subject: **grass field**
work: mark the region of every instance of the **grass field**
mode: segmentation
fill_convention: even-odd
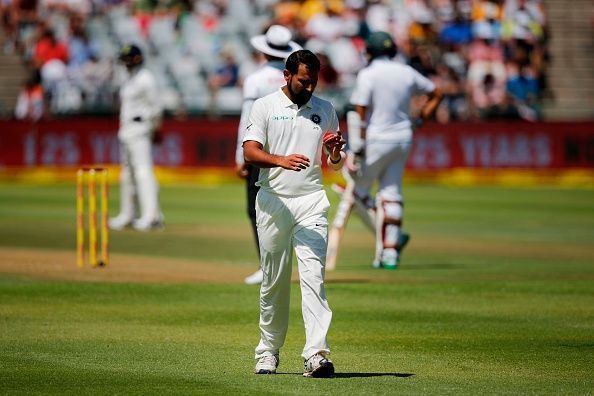
[[[413,236],[397,271],[374,270],[370,266],[373,238],[355,218],[349,224],[337,270],[328,274],[328,298],[335,317],[329,334],[337,376],[327,380],[303,378],[300,353],[304,340],[298,284],[293,284],[290,328],[277,376],[254,376],[253,350],[258,340],[258,288],[243,285],[240,280],[256,268],[255,252],[244,210],[244,193],[241,185],[163,187],[161,197],[168,227],[157,233],[112,232],[112,264],[104,269],[76,269],[74,250],[74,185],[44,186],[1,184],[0,193],[0,394],[342,394],[594,394],[594,191],[546,188],[508,189],[491,187],[459,188],[425,185],[406,186],[406,228]],[[111,213],[117,210],[117,189],[112,189]],[[117,279],[123,266],[134,270]],[[212,281],[195,281],[202,274]]]

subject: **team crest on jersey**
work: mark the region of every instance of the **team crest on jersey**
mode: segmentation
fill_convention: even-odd
[[[316,124],[320,124],[321,120],[321,118],[317,113],[316,115],[315,113],[310,116],[310,120]]]

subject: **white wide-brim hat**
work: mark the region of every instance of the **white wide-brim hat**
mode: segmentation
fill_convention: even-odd
[[[291,40],[292,36],[291,31],[286,27],[279,25],[273,25],[267,30],[266,34],[252,37],[250,42],[253,47],[263,53],[274,57],[283,58],[287,58],[292,53],[303,48],[298,44]]]

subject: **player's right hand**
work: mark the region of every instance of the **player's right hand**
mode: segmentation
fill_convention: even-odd
[[[301,154],[292,154],[281,158],[279,165],[283,168],[289,170],[297,171],[298,172],[309,167],[309,158]]]

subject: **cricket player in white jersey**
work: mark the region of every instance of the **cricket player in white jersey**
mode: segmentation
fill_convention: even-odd
[[[426,94],[428,98],[420,113],[420,121],[432,117],[442,98],[442,94],[431,81],[409,66],[393,61],[397,48],[391,36],[384,32],[373,32],[368,39],[366,45],[369,62],[368,66],[359,72],[351,99],[351,104],[355,106],[355,113],[349,124],[349,134],[360,137],[360,147],[352,147],[358,158],[354,161],[361,168],[353,172],[354,182],[353,195],[361,202],[367,202],[373,182],[378,181],[379,185],[375,200],[376,250],[373,266],[390,269],[397,268],[400,258],[400,251],[406,239],[401,238],[402,234],[403,207],[402,180],[404,170],[413,139],[413,123],[410,118],[410,105],[411,97],[416,94]]]
[[[256,223],[256,211],[255,206],[256,198],[259,188],[256,184],[259,174],[259,168],[245,163],[243,153],[243,141],[250,111],[255,100],[278,90],[282,86],[286,84],[283,73],[285,60],[291,53],[302,48],[292,40],[291,30],[281,25],[271,25],[265,34],[252,37],[250,41],[253,47],[265,55],[266,62],[246,78],[243,85],[243,103],[238,133],[236,152],[236,169],[238,175],[246,180],[247,204],[247,209],[258,251],[259,253],[259,244]],[[245,284],[258,284],[262,283],[263,271],[259,269],[245,279]]]
[[[253,105],[243,143],[245,162],[261,168],[258,183],[260,187],[256,201],[257,225],[260,244],[261,265],[264,275],[260,290],[260,341],[255,350],[255,374],[271,374],[276,372],[279,362],[279,352],[284,343],[288,327],[293,250],[297,258],[302,298],[302,311],[305,327],[306,339],[302,354],[304,361],[304,377],[331,377],[334,373],[334,365],[328,358],[330,351],[327,336],[332,316],[326,297],[324,282],[324,267],[327,244],[327,214],[330,205],[323,188],[321,166],[322,148],[328,153],[328,165],[336,170],[341,168],[347,155],[341,150],[345,142],[340,135],[336,111],[330,103],[313,95],[317,83],[320,65],[318,58],[309,50],[298,50],[288,57],[284,72],[286,85],[277,91],[258,100]]]
[[[135,45],[127,45],[121,49],[120,59],[125,65],[129,76],[120,89],[121,108],[120,113],[120,125],[118,136],[120,143],[121,170],[120,181],[120,213],[109,221],[110,228],[117,230],[130,226],[141,231],[146,231],[162,227],[163,219],[160,208],[158,194],[159,187],[154,172],[152,153],[152,143],[160,140],[160,130],[162,118],[162,112],[155,78],[149,70],[143,67],[143,56],[141,50]],[[137,200],[140,205],[140,217],[137,218]]]

